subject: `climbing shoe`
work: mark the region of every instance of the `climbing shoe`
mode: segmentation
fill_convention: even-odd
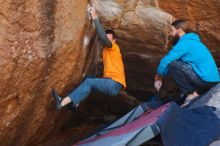
[[[55,102],[55,106],[56,110],[60,110],[62,108],[61,103],[62,100],[60,96],[59,97],[55,90],[52,90],[51,93],[53,97]]]
[[[79,105],[79,103],[75,105],[74,104],[72,101],[68,106],[72,111],[76,111],[76,110]]]

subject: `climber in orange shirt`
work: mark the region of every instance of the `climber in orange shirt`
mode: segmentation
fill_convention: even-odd
[[[107,30],[105,31],[99,21],[94,8],[92,6],[90,9],[90,14],[93,21],[95,25],[98,37],[100,38],[104,45],[104,50],[103,48],[102,56],[104,68],[104,74],[103,78],[86,78],[76,89],[72,91],[69,95],[62,99],[56,92],[57,91],[52,90],[52,97],[53,95],[55,101],[56,109],[59,110],[63,107],[69,104],[72,108],[73,109],[75,109],[79,104],[81,102],[87,98],[88,96],[92,91],[99,92],[103,93],[107,95],[114,96],[118,94],[122,89],[126,88],[126,83],[125,78],[124,67],[122,59],[122,55],[121,55],[119,46],[116,44],[115,33],[113,30]]]

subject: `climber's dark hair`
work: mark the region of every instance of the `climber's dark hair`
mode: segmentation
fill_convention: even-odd
[[[113,39],[116,39],[116,34],[112,29],[109,29],[105,30],[106,34],[112,34]]]
[[[186,33],[187,33],[191,32],[191,28],[190,30],[188,22],[186,19],[177,19],[179,20],[175,20],[174,23],[173,21],[171,25],[175,27],[176,29],[180,29],[180,28]]]

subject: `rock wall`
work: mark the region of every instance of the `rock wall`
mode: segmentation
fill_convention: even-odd
[[[0,81],[0,137],[1,145],[33,145],[46,139],[58,131],[72,115],[67,109],[57,113],[54,109],[53,103],[50,93],[51,88],[56,89],[60,94],[64,96],[74,87],[76,87],[85,75],[96,72],[100,54],[98,45],[95,40],[95,31],[87,17],[86,10],[89,2],[85,0],[11,0],[0,0],[1,7],[0,12]],[[216,0],[209,1],[205,0],[200,1],[194,0],[97,0],[90,0],[97,10],[100,19],[106,28],[114,28],[118,34],[118,42],[122,50],[126,73],[128,86],[127,91],[137,96],[147,99],[148,93],[153,91],[153,82],[156,69],[160,59],[168,50],[168,34],[170,30],[170,23],[176,18],[186,18],[191,20],[193,28],[200,33],[203,40],[215,57],[216,61],[220,63],[219,57],[220,35],[220,24],[219,15],[220,1]],[[92,101],[94,107],[96,107],[96,102]]]
[[[55,88],[59,93],[64,95],[80,82],[84,74],[90,72],[94,72],[96,68],[98,52],[94,44],[95,34],[87,17],[86,11],[88,2],[79,0],[18,0],[1,0],[0,17],[0,97],[0,137],[1,145],[9,146],[16,145],[35,145],[36,143],[45,139],[59,130],[70,117],[71,113],[65,110],[60,112],[55,112],[50,92],[51,88]]]

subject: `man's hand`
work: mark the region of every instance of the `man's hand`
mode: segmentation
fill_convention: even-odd
[[[93,20],[97,18],[98,17],[95,11],[94,7],[90,7],[89,10],[89,12]]]
[[[162,80],[159,79],[154,82],[154,87],[155,87],[157,91],[159,91],[162,85]]]
[[[154,86],[157,90],[158,91],[159,91],[162,85],[162,77],[160,75],[156,74],[155,79]]]

